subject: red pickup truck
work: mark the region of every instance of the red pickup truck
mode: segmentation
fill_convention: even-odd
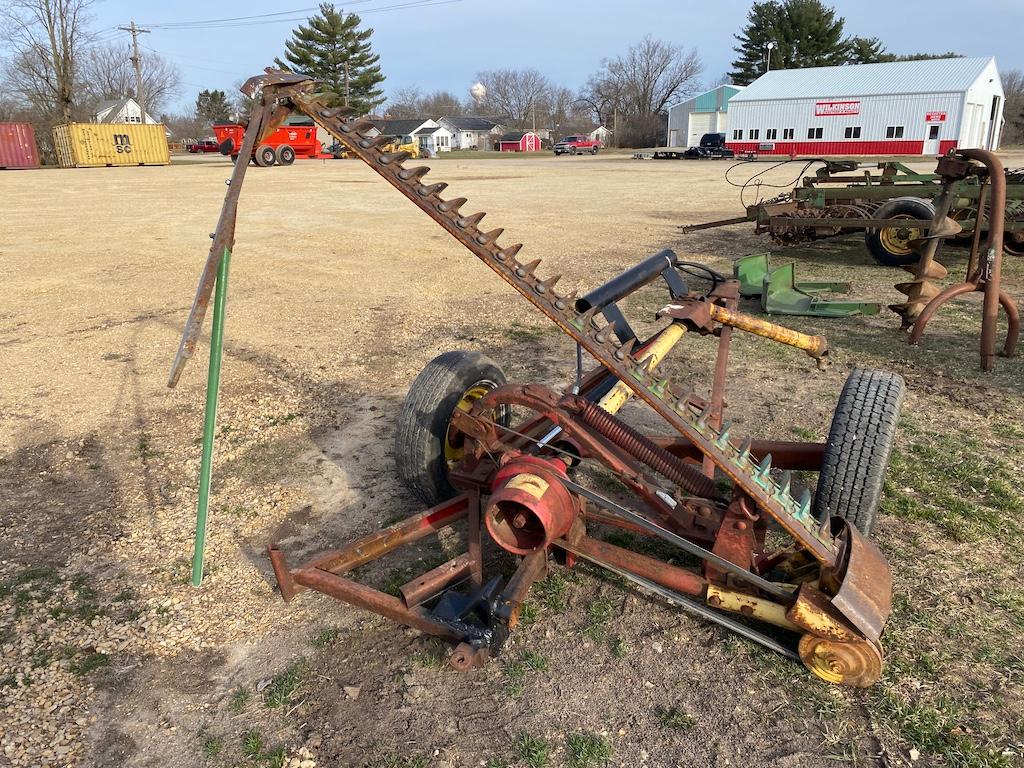
[[[582,153],[597,154],[601,143],[583,135],[574,135],[565,137],[555,144],[553,150],[556,156],[563,154],[571,154],[573,155]]]
[[[252,162],[260,166],[291,165],[298,158],[317,158],[321,152],[321,145],[317,138],[317,129],[311,120],[303,123],[286,124],[280,127],[268,136],[253,150]],[[213,129],[222,154],[231,156],[233,161],[237,160],[246,126],[239,124],[214,124]]]

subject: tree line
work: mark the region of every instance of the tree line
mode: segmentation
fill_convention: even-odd
[[[748,84],[767,70],[957,56],[957,52],[896,54],[888,51],[879,38],[845,35],[845,20],[820,0],[760,0],[753,3],[739,32],[731,72],[709,81],[702,80],[705,68],[696,50],[648,36],[630,46],[623,54],[602,59],[596,71],[578,88],[567,87],[534,68],[483,69],[476,74],[477,85],[465,99],[444,89],[426,92],[414,86],[400,87],[384,98],[382,65],[372,46],[373,29],[364,26],[358,14],[341,11],[328,1],[292,32],[274,65],[318,78],[327,97],[360,113],[395,118],[421,118],[472,114],[491,118],[510,129],[546,128],[557,134],[580,132],[598,124],[611,129],[619,146],[653,146],[664,141],[668,107],[722,82]],[[0,16],[7,20],[0,33],[10,52],[0,66],[0,120],[29,120],[46,128],[59,122],[89,119],[101,102],[135,95],[135,74],[124,43],[114,43],[92,31],[90,8],[97,0],[0,0]],[[213,88],[200,91],[193,106],[178,114],[163,111],[181,92],[181,74],[177,67],[150,50],[141,58],[148,113],[160,116],[178,138],[199,138],[210,133],[210,123],[246,115],[251,106],[244,97]],[[1024,72],[1010,69],[1002,73],[1006,101],[1006,143],[1024,141]],[[50,131],[39,131],[43,142]]]

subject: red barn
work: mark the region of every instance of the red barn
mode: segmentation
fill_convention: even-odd
[[[498,150],[501,152],[533,152],[541,150],[541,138],[535,133],[529,132],[512,132],[504,134],[498,141]]]

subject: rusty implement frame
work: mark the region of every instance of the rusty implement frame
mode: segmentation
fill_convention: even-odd
[[[901,316],[903,327],[910,330],[908,341],[912,344],[920,343],[928,323],[941,306],[957,296],[978,292],[983,293],[980,350],[980,368],[989,372],[994,364],[999,308],[1003,309],[1007,318],[1007,333],[1000,354],[1005,357],[1015,357],[1019,337],[1020,315],[1015,301],[1001,286],[1002,261],[1004,254],[1007,189],[1005,169],[995,152],[978,149],[954,150],[939,160],[936,173],[942,181],[942,191],[939,195],[934,218],[928,228],[929,234],[911,243],[920,257],[917,262],[904,268],[913,275],[913,280],[897,284],[896,288],[907,295],[907,301],[889,306]],[[978,210],[982,216],[989,207],[987,238],[982,245],[980,228],[974,228],[965,280],[940,290],[933,281],[946,277],[948,271],[937,260],[946,232],[956,234],[959,223],[947,218],[959,185],[967,178],[979,179]]]
[[[873,684],[881,674],[879,639],[890,611],[891,575],[879,549],[840,516],[821,520],[812,515],[810,494],[793,489],[793,470],[821,468],[823,445],[735,440],[725,415],[727,362],[734,329],[798,349],[825,365],[827,342],[738,312],[739,284],[699,264],[680,261],[671,250],[658,253],[582,297],[554,291],[560,276],[539,277],[540,260],[520,261],[521,245],[500,245],[501,229],[481,229],[484,212],[464,214],[465,198],[440,196],[447,184],[425,182],[428,167],[405,168],[408,153],[383,151],[388,137],[372,137],[368,121],[352,120],[317,94],[317,82],[299,75],[268,70],[242,87],[257,103],[244,140],[249,147],[293,111],[305,113],[399,191],[548,318],[597,362],[591,371],[578,370],[576,385],[559,392],[538,384],[498,386],[451,415],[449,430],[465,442],[464,456],[448,475],[459,496],[293,568],[275,543],[268,550],[281,593],[287,601],[305,590],[315,590],[458,643],[451,664],[463,670],[497,654],[516,622],[531,585],[546,574],[550,554],[571,567],[580,557],[626,575],[631,581],[757,642],[803,660],[810,670],[827,680],[860,686]],[[351,579],[351,571],[439,531],[464,526],[465,551],[387,594]],[[657,366],[681,339],[707,336],[718,342],[714,376],[707,396],[658,375]],[[636,336],[616,302],[661,277],[671,298],[659,315],[667,324],[645,341]],[[589,529],[600,524],[672,543],[702,561],[698,569],[680,568],[594,538]],[[168,382],[173,386],[196,345],[220,256],[214,247],[207,262]],[[634,498],[627,506],[574,482],[568,472],[580,461],[593,462],[614,474]],[[631,397],[643,402],[665,423],[668,435],[646,436],[614,415]],[[233,240],[235,212],[244,171],[236,165],[214,244]],[[510,578],[485,575],[486,552],[498,546],[522,556]],[[747,625],[747,618],[799,636],[797,647]],[[514,407],[534,414],[514,426],[498,422],[492,414]],[[792,541],[780,550],[765,551],[769,522]],[[695,270],[712,284],[705,292],[692,291],[682,276]]]

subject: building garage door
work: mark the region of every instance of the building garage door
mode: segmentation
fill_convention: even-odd
[[[709,113],[691,113],[689,120],[689,128],[687,138],[688,146],[698,146],[700,139],[705,133],[714,132],[715,113],[711,112]]]

